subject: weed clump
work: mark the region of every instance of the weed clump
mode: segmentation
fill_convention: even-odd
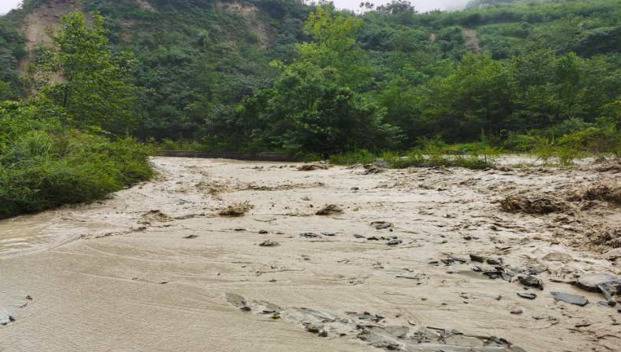
[[[621,185],[615,185],[599,184],[586,188],[585,190],[576,192],[567,199],[573,201],[591,201],[595,200],[606,201],[617,204],[621,205]]]
[[[323,216],[327,216],[332,215],[341,214],[344,212],[341,208],[334,204],[330,204],[328,205],[316,212],[316,215]]]
[[[246,201],[232,204],[221,210],[218,214],[225,217],[241,217],[254,208],[254,206]]]
[[[521,213],[543,215],[563,211],[568,209],[567,204],[560,200],[550,197],[542,195],[533,196],[515,195],[510,195],[503,199],[500,203],[502,209],[507,212],[516,213]]]

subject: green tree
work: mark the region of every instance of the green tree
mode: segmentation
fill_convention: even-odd
[[[131,56],[114,56],[111,51],[109,42],[105,34],[103,16],[95,15],[91,26],[87,25],[84,14],[76,12],[68,15],[62,19],[62,28],[55,38],[57,49],[52,56],[52,68],[55,74],[52,83],[42,92],[57,104],[65,109],[70,116],[72,123],[79,128],[100,128],[115,134],[124,134],[130,132],[137,124],[136,103],[136,87],[130,82]]]
[[[331,80],[333,72],[327,69],[321,69],[309,63],[299,63],[284,68],[282,73],[272,88],[264,90],[255,96],[247,99],[239,111],[239,117],[244,121],[241,125],[248,133],[247,138],[260,142],[257,147],[262,148],[318,153],[325,156],[336,153],[360,149],[376,149],[390,146],[398,143],[398,130],[382,121],[386,112],[349,88],[341,86]]]
[[[437,131],[451,141],[469,141],[477,139],[484,133],[488,135],[496,135],[503,129],[507,128],[508,119],[512,114],[512,90],[510,73],[505,64],[499,61],[493,60],[489,55],[481,55],[467,54],[454,73],[444,78],[432,80],[428,86],[423,109],[423,118],[432,131]]]
[[[304,26],[305,31],[313,38],[313,42],[298,44],[299,61],[309,62],[321,68],[333,68],[333,79],[339,84],[355,90],[367,88],[372,82],[373,67],[369,63],[368,58],[357,41],[357,35],[363,24],[362,20],[350,15],[337,12],[331,4],[317,7],[315,11],[310,14]]]

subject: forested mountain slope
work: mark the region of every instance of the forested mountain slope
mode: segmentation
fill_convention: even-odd
[[[49,36],[64,14],[72,10],[102,14],[115,52],[132,57],[131,76],[139,91],[139,126],[131,133],[141,138],[206,140],[211,146],[229,149],[303,149],[316,152],[338,152],[353,148],[408,148],[420,138],[438,136],[453,143],[480,139],[481,135],[505,140],[508,135],[548,130],[547,135],[558,136],[595,126],[603,118],[617,121],[621,85],[621,0],[578,1],[574,0],[473,0],[465,11],[420,14],[407,2],[394,2],[357,16],[332,9],[310,25],[307,18],[315,8],[296,0],[82,0],[31,0],[0,20],[1,98],[17,98],[31,91],[32,82],[18,78],[26,75],[26,63],[37,62],[37,44],[50,44]],[[307,100],[309,92],[296,96],[279,97],[278,78],[291,82],[286,73],[288,65],[305,61],[315,67],[304,70],[324,73],[333,69],[349,77],[335,82],[331,73],[317,76],[315,94],[336,94],[336,89],[348,89],[361,109],[352,109],[366,117],[347,118],[330,127],[329,117],[311,129],[324,131],[311,136],[319,145],[342,137],[321,135],[328,130],[343,130],[338,126],[374,120],[372,131],[349,129],[345,134],[371,135],[371,141],[354,141],[323,151],[299,140],[306,132],[295,129],[310,125],[279,106],[268,107],[267,100],[293,106],[297,98]],[[303,43],[315,43],[316,53],[332,61],[313,59]],[[353,40],[341,53],[330,41]],[[307,76],[312,72],[289,72],[289,76]],[[296,86],[281,86],[282,91],[293,92]],[[323,104],[316,100],[313,109]],[[298,112],[306,108],[298,104]],[[333,89],[323,89],[334,83]]]

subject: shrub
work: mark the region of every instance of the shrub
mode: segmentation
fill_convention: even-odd
[[[108,194],[151,177],[153,172],[148,161],[148,149],[129,138],[112,141],[105,137],[74,130],[62,130],[55,119],[44,120],[33,118],[41,115],[41,106],[13,106],[9,108],[4,104],[0,108],[0,177],[0,219],[24,213],[36,212],[66,204],[90,201],[104,198]]]

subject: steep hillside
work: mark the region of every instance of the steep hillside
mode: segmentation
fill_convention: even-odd
[[[410,146],[421,137],[439,136],[452,140],[471,140],[483,132],[494,134],[545,128],[570,120],[577,126],[592,124],[608,111],[621,94],[618,84],[621,66],[621,0],[475,0],[463,11],[420,14],[406,1],[397,1],[355,17],[351,13],[335,10],[335,18],[355,19],[354,39],[360,48],[357,64],[342,66],[341,70],[366,72],[365,83],[339,82],[383,109],[386,121],[400,130],[399,145]],[[100,13],[105,17],[107,34],[119,57],[131,58],[130,74],[139,89],[141,127],[133,133],[140,138],[209,140],[215,146],[227,138],[226,149],[238,145],[238,131],[249,129],[243,139],[256,138],[257,133],[239,120],[240,103],[263,89],[272,87],[283,67],[269,64],[274,60],[290,64],[300,57],[299,44],[321,39],[321,35],[313,37],[311,29],[303,26],[314,7],[297,0],[60,0],[27,0],[22,9],[0,18],[0,98],[15,98],[29,91],[27,81],[20,80],[30,63],[37,61],[37,46],[48,46],[62,16],[76,10],[89,14]],[[469,108],[470,102],[459,108],[435,107],[429,95],[433,91],[436,99],[450,89],[440,89],[439,83],[453,75],[464,65],[475,65],[475,60],[463,62],[472,53],[492,66],[517,80],[519,75],[538,77],[536,89],[512,82],[504,102],[491,114],[485,106],[470,112],[446,111]],[[559,74],[565,55],[579,73],[580,79],[569,84],[569,76]],[[496,94],[502,90],[487,89],[479,99],[486,101],[502,100]],[[546,91],[555,96],[535,104],[534,97],[544,94],[527,93],[527,89]],[[518,72],[528,65],[545,72],[532,73]],[[534,55],[549,62],[533,64]],[[454,98],[446,97],[446,104],[457,104]],[[603,81],[596,87],[589,86],[598,80]],[[445,116],[454,116],[447,125]],[[570,91],[568,85],[581,88]]]
[[[136,83],[144,88],[143,127],[138,134],[144,137],[191,138],[204,124],[205,110],[226,108],[257,88],[266,85],[274,74],[268,63],[274,59],[287,60],[292,57],[294,44],[303,39],[302,24],[309,10],[298,1],[260,0],[230,2],[226,1],[195,0],[179,1],[155,0],[32,0],[25,2],[23,9],[11,13],[0,21],[0,41],[12,44],[0,48],[0,59],[8,64],[2,66],[2,81],[9,82],[11,93],[5,93],[6,97],[17,96],[22,89],[18,79],[18,69],[23,74],[31,61],[35,59],[37,46],[48,46],[62,16],[71,11],[97,12],[105,16],[110,39],[119,51],[129,49],[136,59],[135,72]]]

